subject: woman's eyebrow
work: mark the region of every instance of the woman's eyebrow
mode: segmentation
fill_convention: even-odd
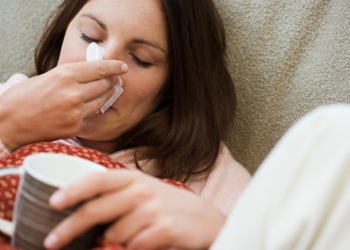
[[[133,40],[132,38],[132,42],[138,44],[145,44],[153,47],[160,50],[166,54],[168,53],[168,52],[155,42],[153,42],[138,38],[134,38]],[[91,14],[84,14],[81,16],[86,17],[87,17],[95,21],[101,28],[107,32],[107,28],[106,24],[105,24],[100,20],[98,18]]]
[[[145,44],[153,47],[160,50],[165,53],[167,54],[167,51],[161,47],[161,46],[154,42],[149,41],[142,39],[138,38],[134,38],[133,40],[132,38],[132,42],[138,44]]]
[[[91,14],[83,14],[82,16],[90,18],[97,22],[97,23],[101,28],[107,32],[107,26],[101,21],[96,17]]]

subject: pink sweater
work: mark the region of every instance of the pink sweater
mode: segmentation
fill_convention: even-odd
[[[214,168],[210,173],[204,176],[192,176],[185,184],[201,197],[217,206],[226,216],[237,200],[237,199],[250,180],[251,177],[247,170],[233,158],[226,145],[222,144],[222,149],[218,159]],[[133,155],[134,149],[129,149],[116,152],[110,155],[110,157],[122,163],[131,169],[136,169],[135,165],[130,160]],[[0,84],[0,95],[1,95],[12,86],[29,78],[22,74],[15,74],[4,84]],[[154,161],[150,161],[143,165],[143,169],[147,174],[155,175],[157,168]],[[74,145],[80,145],[74,140],[58,140],[57,142]],[[0,155],[5,151],[1,152],[1,146],[0,149]]]

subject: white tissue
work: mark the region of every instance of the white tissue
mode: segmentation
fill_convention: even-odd
[[[105,51],[103,47],[101,47],[94,42],[93,42],[88,46],[86,54],[86,60],[89,61],[98,60],[102,60],[104,55],[104,51]],[[114,87],[115,92],[114,93],[107,101],[100,110],[103,113],[116,101],[123,92],[123,88],[122,87],[123,83],[120,77],[118,75],[119,82]]]
[[[104,55],[104,51],[105,51],[103,47],[101,47],[94,42],[93,42],[91,43],[90,43],[87,49],[86,55],[86,59],[87,61],[102,60]]]

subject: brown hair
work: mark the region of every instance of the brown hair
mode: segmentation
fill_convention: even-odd
[[[169,39],[170,70],[171,74],[169,79],[170,87],[169,92],[156,111],[144,119],[135,127],[121,137],[125,144],[119,149],[143,147],[135,152],[135,162],[142,160],[155,159],[159,166],[159,177],[185,181],[192,175],[210,172],[214,165],[220,152],[221,142],[225,140],[228,128],[233,117],[236,101],[233,83],[225,63],[225,35],[224,28],[218,13],[212,0],[161,0],[167,18]],[[60,51],[66,29],[71,21],[88,0],[65,0],[58,8],[47,28],[37,48],[35,61],[38,75],[44,73],[57,65]]]

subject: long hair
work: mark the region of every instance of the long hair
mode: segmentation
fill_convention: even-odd
[[[217,161],[221,146],[221,142],[225,140],[229,126],[232,121],[236,104],[234,86],[225,62],[225,30],[219,15],[212,0],[161,0],[167,20],[168,32],[170,66],[169,89],[163,101],[155,112],[144,119],[135,127],[122,136],[120,141],[124,143],[119,149],[138,148],[135,152],[134,158],[137,165],[140,160],[156,160],[160,178],[169,178],[185,182],[193,175],[207,173],[211,171]],[[88,0],[65,0],[57,9],[46,30],[37,48],[35,61],[38,74],[43,74],[57,65],[61,47],[66,29],[71,21]]]

